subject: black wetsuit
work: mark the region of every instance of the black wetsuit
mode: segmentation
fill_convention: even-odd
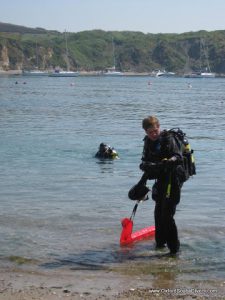
[[[147,135],[144,139],[144,146],[142,160],[140,168],[148,174],[148,179],[156,179],[152,189],[152,197],[155,202],[155,212],[154,212],[156,232],[155,237],[157,247],[163,247],[166,243],[171,253],[176,253],[179,249],[180,244],[179,242],[177,229],[174,217],[176,210],[176,205],[179,203],[182,183],[178,175],[180,168],[182,168],[182,156],[180,148],[173,136],[163,131],[157,141],[151,141]],[[169,161],[164,159],[170,159],[172,156],[175,160]],[[153,167],[148,163],[156,163]]]

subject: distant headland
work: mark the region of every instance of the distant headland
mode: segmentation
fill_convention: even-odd
[[[189,32],[178,34],[173,33],[169,34],[145,34],[141,32],[127,31],[104,31],[100,30],[84,31],[75,33],[71,32],[60,32],[52,30],[46,30],[42,28],[31,28],[10,24],[0,22],[0,74],[21,74],[23,70],[64,70],[77,71],[82,75],[101,75],[114,67],[114,71],[121,72],[128,75],[154,75],[160,70],[167,74],[180,76],[185,74],[212,73],[218,76],[224,76],[225,72],[225,30]]]

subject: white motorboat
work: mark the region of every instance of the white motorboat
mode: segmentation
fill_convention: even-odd
[[[172,77],[176,75],[177,74],[173,72],[169,72],[163,71],[164,72],[160,72],[160,73],[155,76],[157,77]]]
[[[162,75],[166,72],[160,70],[156,70],[154,74],[154,70],[153,73],[155,76],[156,77],[164,76]]]
[[[171,77],[177,75],[173,72],[168,72],[164,70],[163,71],[159,70],[155,70],[149,75],[156,77]]]

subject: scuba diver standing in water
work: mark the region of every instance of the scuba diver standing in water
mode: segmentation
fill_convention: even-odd
[[[152,188],[152,198],[155,202],[154,219],[155,217],[155,233],[156,249],[164,248],[167,244],[171,255],[175,255],[179,251],[180,245],[177,228],[174,217],[176,211],[176,207],[180,201],[181,189],[182,185],[185,180],[185,170],[183,164],[183,157],[181,148],[174,135],[169,132],[171,131],[161,131],[159,120],[154,116],[150,116],[143,119],[142,126],[145,131],[146,135],[144,139],[144,143],[142,161],[139,168],[146,173],[149,180],[155,179],[155,182]]]

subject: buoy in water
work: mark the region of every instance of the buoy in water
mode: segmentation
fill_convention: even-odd
[[[130,244],[134,242],[152,237],[154,237],[155,233],[155,226],[150,226],[137,231],[133,233],[132,231],[133,229],[133,222],[132,220],[128,218],[124,218],[121,222],[122,226],[122,230],[120,238],[120,245],[123,246]]]

